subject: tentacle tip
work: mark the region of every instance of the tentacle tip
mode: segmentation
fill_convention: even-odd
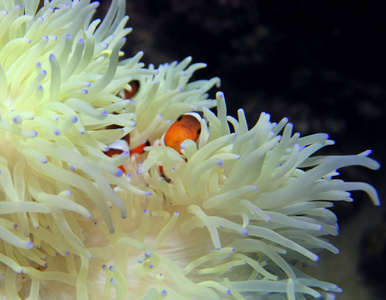
[[[19,116],[14,116],[13,118],[13,122],[17,124],[20,124],[22,122],[22,118]]]
[[[33,248],[33,242],[32,241],[28,241],[26,244],[26,248],[29,250]]]
[[[220,91],[216,93],[216,98],[219,98],[217,99],[222,98],[224,97],[224,93]]]

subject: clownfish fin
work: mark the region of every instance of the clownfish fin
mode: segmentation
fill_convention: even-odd
[[[150,142],[148,141],[147,141],[143,143],[131,150],[130,151],[130,155],[136,154],[140,154],[139,155],[144,153],[144,148],[148,146],[150,146]]]

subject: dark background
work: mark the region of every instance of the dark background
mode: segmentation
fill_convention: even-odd
[[[325,131],[337,144],[322,150],[323,154],[356,154],[368,149],[375,150],[371,156],[381,163],[385,164],[385,106],[386,88],[385,84],[386,48],[384,41],[386,1],[323,1],[301,0],[286,1],[260,0],[127,0],[127,12],[130,17],[128,25],[135,30],[129,35],[125,50],[128,57],[143,49],[145,54],[142,61],[156,65],[192,56],[194,62],[206,62],[208,67],[197,72],[197,78],[209,78],[217,75],[223,80],[220,90],[225,93],[229,114],[235,116],[239,106],[245,109],[251,128],[262,111],[270,113],[272,121],[277,122],[285,116],[294,124],[295,130],[305,135]],[[321,263],[321,276],[340,285],[346,292],[337,299],[361,299],[358,289],[367,289],[370,296],[366,299],[377,299],[377,295],[385,292],[386,227],[384,206],[375,208],[363,192],[354,193],[355,203],[337,203],[333,209],[340,219],[341,234],[335,242],[341,250],[341,256],[328,256]],[[346,181],[366,181],[374,185],[379,191],[381,200],[385,200],[385,168],[375,171],[356,167],[340,171]],[[101,11],[106,11],[110,1],[103,1]],[[323,273],[323,264],[327,265],[327,272]],[[340,266],[346,259],[347,265]],[[329,269],[336,270],[331,275]]]

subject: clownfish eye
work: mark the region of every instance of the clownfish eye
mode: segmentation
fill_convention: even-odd
[[[182,115],[178,117],[176,121],[178,122],[182,120],[183,116],[184,115]]]
[[[197,131],[197,135],[199,135],[201,133],[201,129],[200,127]]]

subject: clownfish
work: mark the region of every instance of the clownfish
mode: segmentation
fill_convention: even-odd
[[[187,113],[178,117],[176,121],[172,124],[166,132],[163,137],[163,141],[166,146],[174,149],[180,154],[182,154],[181,147],[181,143],[188,139],[192,139],[196,143],[198,139],[201,132],[201,122],[200,124],[201,116],[197,113]],[[160,173],[168,182],[170,181],[164,173],[163,166],[159,166]],[[187,160],[185,157],[185,161]]]
[[[146,141],[138,146],[131,150],[130,151],[130,155],[137,154],[139,155],[145,152],[144,149],[146,147],[151,145],[150,142],[151,141],[146,140]]]
[[[201,130],[201,125],[200,121],[201,117],[196,113],[187,113],[178,117],[176,121],[171,125],[165,134],[163,138],[164,144],[168,147],[175,149],[178,153],[182,154],[180,146],[183,141],[190,139],[197,143]]]
[[[124,151],[128,151],[130,144],[130,133],[123,137],[119,140],[109,145],[110,149],[104,153],[110,157],[121,154]],[[125,99],[129,99],[133,97],[137,92],[139,88],[139,81],[134,80],[129,82],[129,84],[131,87],[131,91],[125,90]],[[145,142],[141,144],[135,148],[130,150],[130,156],[134,154],[140,154],[144,153],[144,148],[151,145],[149,141],[145,141]],[[106,129],[116,129],[123,127],[115,124],[113,124],[106,127]],[[122,165],[118,167],[125,173],[125,169]]]
[[[122,139],[111,144],[110,145],[111,148],[107,151],[103,152],[110,157],[113,157],[114,155],[118,155],[125,151],[128,151],[129,145],[126,141],[127,141],[127,137],[129,134]],[[135,154],[139,155],[145,153],[144,149],[146,146],[150,146],[150,142],[149,141],[145,141],[145,142],[134,148],[129,151],[131,156]],[[118,168],[121,169],[125,173],[125,169],[122,165]]]
[[[130,99],[136,94],[139,89],[140,83],[139,85],[139,81],[135,80],[133,80],[128,83],[130,85],[131,89],[130,91],[126,90],[125,91],[125,99]]]
[[[114,149],[109,149],[108,151],[104,152],[104,153],[110,157],[112,157],[116,155],[120,155],[123,151],[122,150]],[[122,165],[118,167],[121,171],[125,173],[125,169]]]

